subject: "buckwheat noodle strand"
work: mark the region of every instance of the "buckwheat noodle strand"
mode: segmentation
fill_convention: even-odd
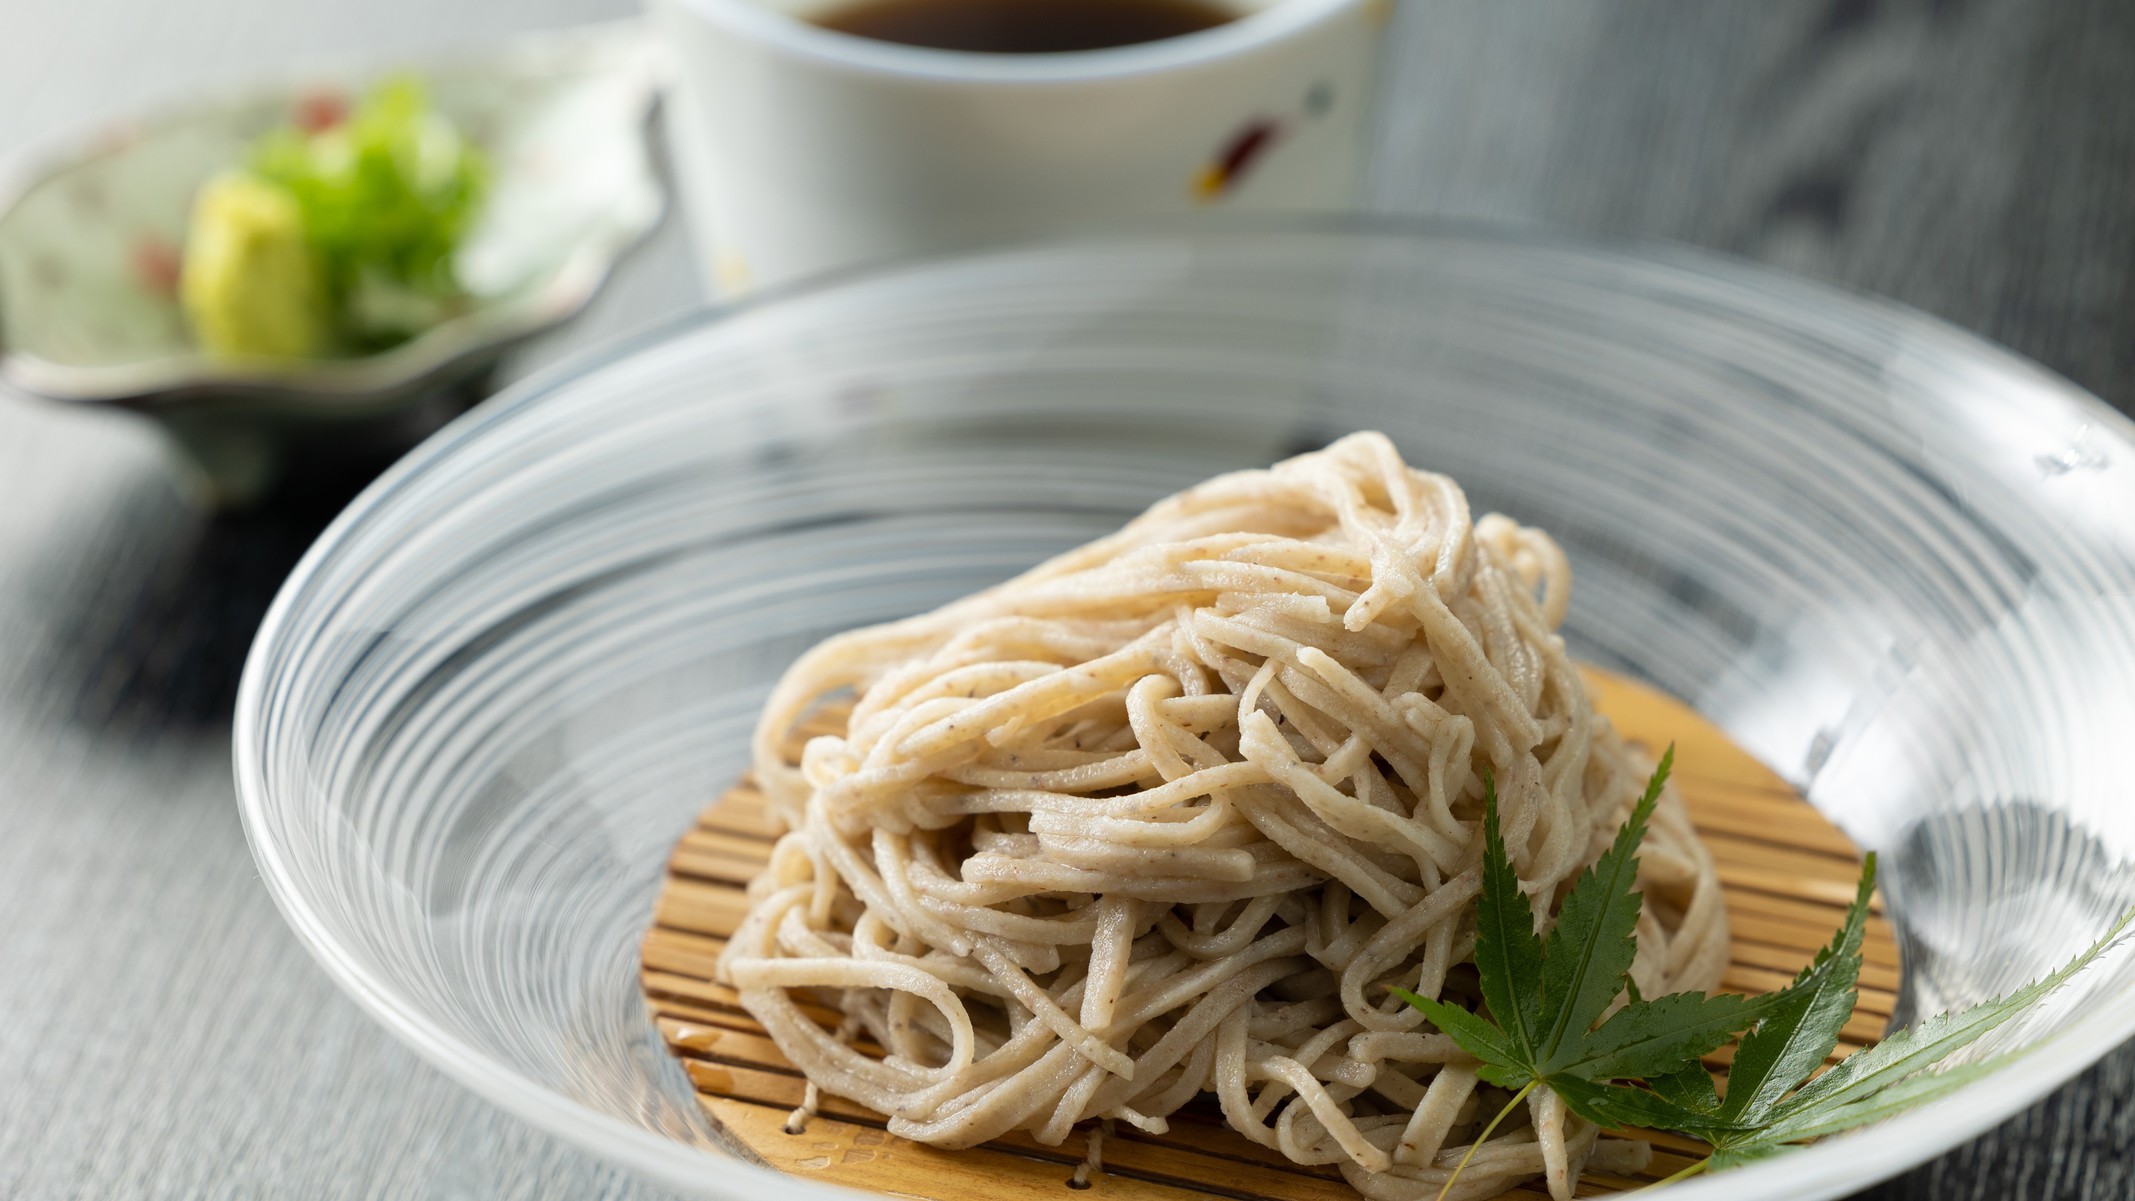
[[[1570,589],[1566,559],[1546,535],[1493,514],[1474,521],[1453,481],[1407,467],[1384,436],[1362,433],[1268,469],[1222,476],[1162,501],[1118,532],[937,612],[828,639],[795,663],[771,696],[755,739],[755,774],[785,827],[720,966],[746,1006],[815,1086],[886,1113],[893,1134],[957,1148],[1022,1129],[1047,1144],[1098,1118],[1157,1133],[1196,1095],[1213,1093],[1229,1126],[1300,1164],[1332,1164],[1373,1201],[1429,1199],[1503,1100],[1449,1039],[1387,993],[1388,984],[1476,1006],[1472,954],[1483,772],[1493,773],[1516,871],[1544,920],[1629,811],[1649,769],[1596,713],[1557,634]],[[1646,995],[1716,985],[1727,959],[1727,922],[1710,858],[1669,793],[1641,852],[1642,915],[1633,978]],[[1581,1169],[1642,1167],[1645,1145],[1606,1139],[1537,1089],[1523,1121],[1504,1123],[1475,1153],[1454,1194],[1477,1199],[1537,1177],[1566,1199]],[[845,734],[810,739],[796,763],[785,754],[793,729],[825,700],[852,698]]]

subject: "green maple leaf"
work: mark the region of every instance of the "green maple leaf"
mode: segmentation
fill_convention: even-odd
[[[1858,1051],[1769,1107],[1755,1132],[1728,1135],[1715,1142],[1717,1166],[1775,1153],[1791,1145],[1877,1121],[1940,1097],[2000,1067],[2023,1052],[2015,1052],[1940,1071],[1928,1070],[1951,1054],[1971,1044],[2053,992],[2118,943],[2135,917],[2132,909],[2087,948],[2057,970],[2010,993],[1958,1011],[1943,1013]]]
[[[1866,855],[1856,893],[1838,932],[1785,988],[1757,997],[1680,993],[1648,999],[1629,980],[1639,908],[1636,852],[1672,764],[1672,746],[1608,851],[1576,879],[1546,940],[1535,933],[1534,911],[1519,883],[1502,838],[1494,783],[1485,776],[1483,883],[1477,903],[1476,963],[1485,1013],[1393,990],[1478,1061],[1479,1077],[1516,1093],[1474,1139],[1468,1157],[1533,1089],[1547,1086],[1577,1115],[1600,1125],[1674,1131],[1702,1139],[1715,1149],[1677,1176],[1764,1159],[1800,1143],[1886,1118],[1946,1094],[2000,1067],[2010,1054],[1938,1072],[1931,1068],[2048,995],[2115,945],[2135,920],[2134,909],[2063,968],[2001,998],[1935,1018],[1853,1054],[1819,1076],[1853,1010],[1877,858]],[[1724,1096],[1700,1060],[1741,1033]]]
[[[1536,935],[1533,911],[1514,871],[1501,834],[1494,782],[1485,777],[1483,882],[1477,906],[1476,964],[1487,1017],[1400,989],[1394,990],[1479,1062],[1478,1076],[1518,1093],[1477,1139],[1476,1146],[1533,1087],[1549,1087],[1583,1118],[1613,1125],[1591,1101],[1607,1094],[1606,1081],[1655,1077],[1692,1064],[1753,1024],[1773,1000],[1683,992],[1650,999],[1634,995],[1627,975],[1636,954],[1635,930],[1640,910],[1636,852],[1673,764],[1671,746],[1609,849],[1576,879],[1546,940]],[[1628,1003],[1604,1021],[1604,1013],[1630,990]]]
[[[1740,1044],[1729,1070],[1727,1095],[1716,1116],[1749,1124],[1763,1123],[1786,1095],[1801,1085],[1831,1054],[1858,1000],[1856,988],[1867,916],[1876,876],[1876,855],[1866,855],[1854,898],[1839,931],[1790,984],[1774,996],[1774,1004]]]
[[[1721,1148],[1745,1141],[1766,1128],[1779,1101],[1803,1083],[1829,1055],[1854,1008],[1861,947],[1875,876],[1875,856],[1866,858],[1855,896],[1839,931],[1787,987],[1757,999],[1758,1023],[1740,1042],[1729,1073],[1729,1088],[1723,1102],[1709,1073],[1694,1058],[1644,1077],[1650,1092],[1617,1086],[1582,1089],[1579,1101],[1606,1124],[1670,1130],[1693,1134]]]
[[[1518,1088],[1536,1073],[1543,1020],[1540,1002],[1543,974],[1544,946],[1535,934],[1532,907],[1511,866],[1500,829],[1499,810],[1493,779],[1486,774],[1484,817],[1485,846],[1482,889],[1477,902],[1477,937],[1474,955],[1483,1001],[1502,1035],[1504,1059],[1485,1058],[1485,1067],[1495,1069],[1493,1083]]]
[[[2057,971],[2000,998],[1934,1018],[1852,1054],[1820,1076],[1814,1074],[1829,1055],[1853,1009],[1867,910],[1877,868],[1873,854],[1867,857],[1855,899],[1839,932],[1795,981],[1775,995],[1755,1029],[1742,1039],[1730,1069],[1727,1097],[1721,1101],[1702,1066],[1645,1078],[1645,1090],[1612,1083],[1578,1085],[1579,1102],[1610,1124],[1677,1131],[1707,1141],[1715,1150],[1690,1171],[1731,1167],[1780,1153],[1794,1145],[1878,1121],[1945,1095],[2002,1067],[2020,1051],[1936,1072],[1929,1068],[2025,1010],[2101,956],[2120,939],[2135,916],[2132,909],[2096,942]]]

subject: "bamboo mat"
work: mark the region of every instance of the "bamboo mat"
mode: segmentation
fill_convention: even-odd
[[[1357,1195],[1331,1167],[1300,1167],[1228,1130],[1205,1098],[1174,1117],[1170,1133],[1153,1137],[1121,1126],[1102,1149],[1105,1171],[1083,1195],[1067,1192],[1067,1181],[1085,1152],[1079,1137],[1045,1148],[1021,1134],[966,1151],[941,1151],[889,1136],[879,1114],[829,1096],[801,1135],[784,1133],[786,1117],[802,1100],[803,1080],[725,987],[712,981],[716,956],[746,908],[742,889],[765,861],[773,835],[760,795],[746,781],[714,803],[677,845],[644,947],[642,985],[669,1048],[684,1061],[707,1113],[742,1149],[766,1165],[829,1183],[928,1201],[1064,1201],[1071,1196],[1136,1201],[1191,1201],[1212,1196],[1242,1201],[1356,1201]],[[1596,703],[1627,737],[1656,751],[1671,740],[1677,744],[1675,780],[1716,863],[1730,911],[1734,955],[1723,988],[1759,992],[1783,985],[1829,939],[1853,893],[1859,865],[1853,844],[1783,783],[1685,706],[1640,685],[1590,672]],[[1891,929],[1879,915],[1869,920],[1857,1007],[1838,1053],[1877,1039],[1894,1004],[1899,967]],[[1692,1144],[1655,1134],[1656,1155],[1645,1178],[1587,1176],[1581,1196],[1626,1190],[1686,1166]],[[1544,1198],[1536,1185],[1505,1196]]]

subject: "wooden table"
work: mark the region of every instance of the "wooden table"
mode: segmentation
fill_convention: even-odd
[[[0,1198],[650,1198],[664,1195],[504,1116],[423,1065],[341,997],[286,930],[256,879],[231,797],[228,715],[242,654],[275,586],[326,516],[306,511],[216,523],[185,507],[155,440],[136,424],[0,398]],[[1898,298],[2014,347],[2125,408],[2135,403],[2135,6],[2124,0],[1833,0],[1695,4],[1680,0],[1407,0],[1395,28],[1371,198],[1377,209],[1543,223],[1602,235],[1677,238]],[[316,3],[0,0],[0,154],[79,123],[317,56],[395,56],[477,44],[499,32],[626,14],[631,0],[344,0]],[[2125,1050],[1992,1136],[1872,1192],[1876,1198],[2124,1198],[2135,1194],[2135,1050]],[[683,232],[671,226],[631,264],[591,316],[520,363],[521,371],[695,302]]]

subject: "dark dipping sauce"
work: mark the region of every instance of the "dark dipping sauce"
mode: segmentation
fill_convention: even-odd
[[[1232,21],[1237,14],[1202,0],[862,0],[814,19],[815,24],[851,35],[919,47],[983,53],[1030,54],[1095,50],[1160,40],[1205,30]]]

